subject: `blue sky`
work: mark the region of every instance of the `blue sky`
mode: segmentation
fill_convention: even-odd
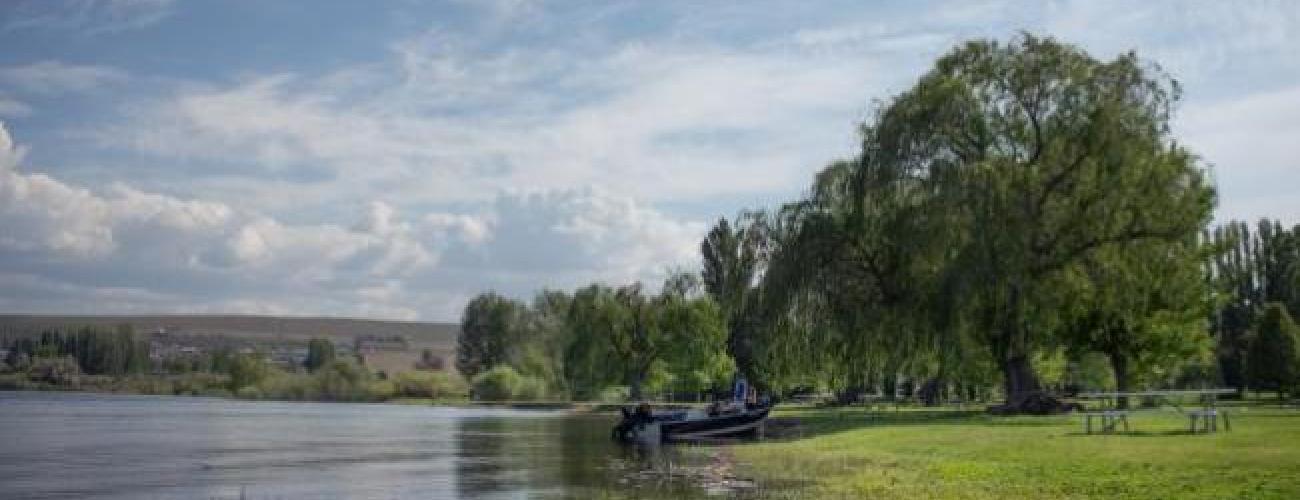
[[[1300,218],[1300,2],[1008,2],[548,2],[524,0],[421,2],[82,0],[0,2],[0,311],[56,313],[218,312],[340,315],[400,319],[456,320],[466,299],[486,288],[525,298],[541,287],[569,288],[592,281],[657,283],[670,268],[696,266],[699,238],[715,218],[795,198],[820,166],[853,153],[855,126],[877,101],[907,88],[941,53],[974,36],[1006,39],[1023,29],[1078,44],[1101,59],[1132,49],[1171,72],[1186,88],[1174,132],[1212,167],[1221,191],[1218,219]]]

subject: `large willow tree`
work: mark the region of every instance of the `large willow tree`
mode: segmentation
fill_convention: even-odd
[[[1170,138],[1169,119],[1180,92],[1177,83],[1130,52],[1105,63],[1072,46],[1026,34],[1007,44],[990,41],[973,41],[942,57],[917,85],[888,104],[875,128],[881,162],[907,165],[927,180],[948,225],[943,246],[952,250],[944,269],[943,303],[957,309],[998,362],[1010,403],[1040,388],[1031,360],[1036,349],[1059,329],[1060,307],[1049,287],[1065,270],[1102,251],[1140,241],[1179,243],[1196,236],[1209,221],[1215,197],[1193,155]]]
[[[1180,93],[1177,83],[1130,52],[1109,61],[1098,61],[1074,46],[1024,34],[1008,43],[985,40],[970,42],[942,57],[911,89],[886,102],[862,128],[863,149],[855,160],[833,164],[819,174],[805,200],[785,207],[771,219],[782,227],[769,242],[771,257],[760,285],[766,342],[814,347],[820,359],[847,369],[875,370],[884,375],[938,369],[937,375],[978,371],[981,360],[990,360],[1000,373],[1012,410],[1041,387],[1031,360],[1038,351],[1080,339],[1069,302],[1080,297],[1059,289],[1081,270],[1124,262],[1097,276],[1096,291],[1123,282],[1110,274],[1144,266],[1142,262],[1117,258],[1125,249],[1142,248],[1144,257],[1163,259],[1162,246],[1179,247],[1196,238],[1208,222],[1216,198],[1194,156],[1171,138],[1169,120]],[[1146,311],[1105,311],[1097,308],[1129,305],[1113,301],[1091,301],[1089,313],[1103,318],[1144,317]],[[1144,344],[1084,335],[1085,339],[1134,357]],[[793,315],[806,322],[804,328],[790,328]]]

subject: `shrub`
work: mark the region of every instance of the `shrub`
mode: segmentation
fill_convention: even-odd
[[[270,374],[271,368],[261,359],[253,355],[238,355],[233,357],[228,368],[229,380],[228,388],[233,392],[237,393],[240,388],[259,383]]]
[[[627,401],[630,396],[629,388],[625,386],[610,386],[601,390],[597,397],[599,402],[616,403]]]
[[[449,398],[464,397],[468,389],[464,381],[457,375],[446,372],[431,372],[409,371],[398,374],[394,379],[397,395],[404,397],[429,398]]]
[[[229,384],[229,377],[219,374],[200,372],[191,372],[173,377],[172,382],[172,393],[176,395],[208,395],[224,393],[226,388]]]
[[[315,379],[322,399],[334,401],[354,401],[371,399],[366,391],[370,381],[369,373],[359,366],[353,363],[341,360],[335,360],[318,369],[313,375]]]
[[[478,375],[474,377],[472,385],[472,395],[475,400],[502,401],[511,399],[519,387],[522,378],[512,367],[500,365]]]
[[[320,392],[317,382],[314,377],[302,374],[278,372],[273,376],[265,378],[257,385],[264,397],[269,399],[288,400],[318,400]]]
[[[374,401],[381,401],[390,399],[397,395],[397,385],[394,381],[381,378],[370,383],[366,389],[367,399]]]
[[[251,385],[249,386],[242,387],[235,392],[235,396],[242,399],[264,399],[266,396],[260,388]]]
[[[541,379],[535,377],[521,376],[519,384],[515,391],[513,399],[528,401],[534,401],[544,399],[547,394],[546,385]]]
[[[48,383],[53,385],[75,387],[79,386],[81,375],[81,370],[75,359],[69,355],[60,357],[38,357],[34,358],[28,371],[28,376],[32,381]]]

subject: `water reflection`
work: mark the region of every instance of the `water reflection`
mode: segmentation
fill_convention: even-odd
[[[457,493],[460,498],[517,498],[521,497],[578,498],[633,496],[637,498],[680,498],[704,492],[681,473],[706,462],[708,453],[696,453],[681,447],[620,446],[609,439],[610,418],[602,416],[568,416],[559,418],[522,421],[496,418],[470,418],[457,421]]]
[[[247,402],[213,399],[0,392],[0,497],[43,499],[68,498],[119,499],[150,498],[357,498],[684,498],[704,495],[700,485],[726,474],[726,464],[718,465],[726,450],[710,448],[620,446],[608,438],[612,417],[483,409],[465,409],[371,405]]]

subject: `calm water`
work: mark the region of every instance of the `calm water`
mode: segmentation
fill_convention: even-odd
[[[293,498],[592,498],[614,494],[645,498],[675,498],[703,494],[702,486],[656,473],[708,459],[708,450],[675,448],[639,449],[615,445],[608,440],[609,417],[497,409],[470,409],[352,404],[251,402],[220,399],[25,392],[0,392],[0,499]]]

